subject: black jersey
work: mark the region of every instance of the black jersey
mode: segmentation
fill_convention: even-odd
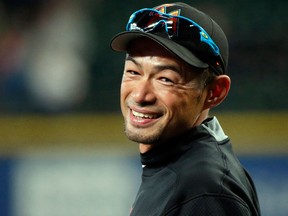
[[[215,116],[179,137],[175,138],[168,143],[162,144],[141,155],[141,159],[143,166],[142,182],[131,211],[131,216],[260,216],[258,200],[255,188],[252,180],[233,153],[229,138],[225,135]]]

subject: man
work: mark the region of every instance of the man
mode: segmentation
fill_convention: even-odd
[[[259,216],[260,212],[256,192],[252,181],[248,174],[242,167],[232,150],[229,138],[224,133],[216,117],[209,117],[209,109],[221,103],[228,94],[230,86],[230,78],[226,74],[228,58],[228,43],[225,35],[221,28],[206,14],[184,3],[173,3],[158,6],[152,9],[142,9],[132,14],[126,27],[126,31],[118,34],[112,39],[111,46],[114,51],[127,51],[121,88],[121,108],[125,123],[125,133],[130,140],[139,143],[143,169],[142,182],[135,201],[131,210],[131,216],[209,216],[244,216]]]

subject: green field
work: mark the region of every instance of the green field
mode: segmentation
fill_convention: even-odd
[[[119,149],[127,151],[133,150],[138,147],[126,139],[123,133],[123,124],[121,115],[117,114],[80,114],[76,115],[50,115],[0,116],[0,154],[5,155],[10,155],[19,154],[31,151],[43,151],[51,149],[56,150],[71,150],[76,149],[86,151],[93,151],[96,149]],[[288,154],[288,112],[257,112],[225,113],[215,113],[218,118],[227,135],[231,138],[236,152],[240,154]]]

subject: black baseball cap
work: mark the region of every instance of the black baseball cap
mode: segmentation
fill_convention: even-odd
[[[150,8],[154,11],[158,11],[165,15],[173,15],[177,17],[183,17],[186,19],[190,20],[200,27],[205,32],[204,36],[209,38],[218,50],[218,54],[211,54],[211,50],[209,46],[202,46],[200,52],[197,48],[197,40],[196,42],[196,46],[193,38],[186,38],[185,41],[171,39],[167,34],[163,34],[156,31],[144,31],[138,28],[129,29],[114,36],[111,41],[111,47],[114,51],[123,52],[128,51],[129,45],[131,42],[142,37],[146,37],[155,41],[187,63],[198,68],[206,68],[211,67],[216,75],[225,74],[227,68],[229,52],[228,41],[225,34],[220,26],[209,16],[203,12],[187,4],[180,2],[165,4]],[[147,8],[139,11],[150,10]],[[177,30],[181,32],[181,29]]]

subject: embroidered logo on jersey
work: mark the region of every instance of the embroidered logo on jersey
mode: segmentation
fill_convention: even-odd
[[[174,6],[176,5],[174,4],[166,4],[162,5],[158,7],[154,8],[157,10],[161,12],[162,13],[163,13],[175,16],[180,16],[181,9],[173,10],[169,12],[167,12],[167,8]]]

